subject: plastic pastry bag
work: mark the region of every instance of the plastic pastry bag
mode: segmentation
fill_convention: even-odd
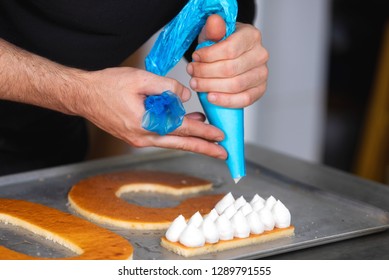
[[[221,15],[226,22],[227,29],[225,38],[235,30],[235,25],[237,10],[237,5],[236,0],[190,0],[184,7],[178,15],[169,23],[165,27],[161,32],[149,54],[145,60],[145,70],[164,77],[181,59],[190,46],[199,34],[205,23],[209,15],[217,13]],[[171,120],[172,116],[167,116],[168,112],[163,111],[157,115],[146,111],[143,118],[142,126],[144,129],[158,133],[167,131],[171,132],[181,125],[185,112],[177,108],[176,112],[182,112],[182,115],[175,115],[178,120]],[[145,103],[154,98],[154,96],[147,96]],[[182,102],[178,99],[174,104],[178,104]],[[178,107],[183,108],[181,103]],[[172,121],[165,122],[168,119]]]
[[[162,76],[166,75],[179,61],[203,28],[208,17],[213,14],[217,14],[221,16],[226,23],[226,34],[224,39],[231,35],[235,30],[237,11],[237,4],[236,0],[190,0],[182,10],[161,32],[145,61],[146,70]],[[233,109],[220,107],[212,104],[207,100],[207,93],[199,93],[200,100],[206,115],[209,121],[224,132],[225,138],[220,144],[227,150],[228,157],[226,162],[233,178],[237,182],[246,175],[245,171],[244,152],[243,109]],[[207,41],[197,46],[197,48],[211,46],[215,42]]]
[[[146,70],[162,76],[165,76],[181,59],[192,43],[197,37],[205,24],[208,17],[213,14],[219,14],[226,21],[226,35],[223,40],[235,31],[235,27],[237,12],[237,4],[236,0],[190,0],[181,11],[161,32],[145,61]]]
[[[158,133],[160,135],[165,135],[173,131],[182,124],[183,118],[185,114],[184,108],[179,98],[175,94],[170,91],[165,91],[160,95],[156,95],[148,96],[145,101],[145,107],[146,111],[143,117],[142,126],[150,131]]]

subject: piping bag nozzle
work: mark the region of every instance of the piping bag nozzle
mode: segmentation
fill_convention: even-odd
[[[246,174],[245,168],[244,147],[244,111],[241,107],[237,109],[233,108],[227,108],[218,106],[211,103],[207,100],[207,93],[200,92],[198,94],[201,104],[210,123],[222,130],[225,136],[224,140],[218,143],[227,151],[228,155],[226,162],[232,177],[237,184]]]
[[[199,99],[210,124],[211,124],[222,130],[225,136],[224,140],[218,143],[227,151],[228,155],[226,162],[232,177],[236,185],[246,174],[244,151],[244,108],[229,108],[218,106],[209,102],[207,98],[207,93],[203,92],[198,92]],[[205,41],[197,46],[198,49],[216,44],[211,41]]]

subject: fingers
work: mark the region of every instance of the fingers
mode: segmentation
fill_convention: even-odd
[[[199,43],[201,43],[209,40],[215,42],[219,41],[225,36],[226,30],[226,25],[222,17],[216,14],[209,16],[207,20],[205,25],[199,35]]]
[[[223,77],[228,78],[237,76],[247,71],[257,67],[266,63],[267,61],[267,55],[266,50],[263,49],[264,55],[258,55],[258,53],[262,53],[261,46],[259,45],[254,47],[259,49],[258,50],[245,52],[239,57],[231,59],[227,59],[216,61],[212,63],[191,62],[187,66],[187,70],[188,74],[195,78],[216,78]]]
[[[209,79],[195,78],[191,79],[190,84],[192,89],[201,92],[209,92],[238,93],[257,86],[265,81],[267,76],[267,69],[265,68],[263,69],[258,67],[250,70],[244,73],[234,77],[228,78],[213,78]]]
[[[265,92],[267,84],[267,75],[268,70],[267,67],[258,67],[260,68],[255,68],[241,75],[232,78],[212,79],[196,79],[196,83],[192,83],[195,79],[191,80],[191,85],[197,92],[208,92],[208,101],[214,104],[225,107],[236,108],[242,108],[248,106],[258,100]]]
[[[225,107],[236,108],[245,107],[252,104],[262,96],[266,90],[268,74],[267,62],[269,57],[267,50],[261,45],[261,35],[258,29],[251,25],[237,23],[236,32],[224,40],[217,43],[212,46],[200,49],[195,52],[193,56],[196,60],[187,66],[187,71],[192,77],[190,81],[190,87],[197,92],[207,92],[209,101],[214,104]]]
[[[261,35],[260,31],[251,25],[247,24],[237,23],[236,31],[224,40],[212,46],[199,49],[194,52],[194,56],[196,57],[195,61],[202,62],[209,62],[207,63],[228,59],[232,59],[236,58],[240,56],[245,52],[253,48],[258,44],[261,44]]]
[[[266,89],[266,83],[262,83],[262,84],[239,93],[232,94],[228,93],[209,93],[207,97],[210,102],[218,105],[219,106],[230,108],[243,108],[248,106],[252,104],[262,96]]]
[[[185,116],[188,118],[199,121],[204,122],[206,119],[205,115],[203,113],[197,112],[191,112],[193,113],[189,113]]]
[[[141,145],[148,146],[154,146],[163,148],[178,149],[202,154],[221,159],[226,159],[227,154],[223,147],[222,147],[215,143],[221,141],[225,138],[223,132],[211,125],[204,123],[203,120],[197,120],[198,117],[203,115],[199,113],[197,113],[185,117],[182,125],[170,134],[164,136],[160,136],[153,133],[146,133],[147,135]]]
[[[214,142],[219,142],[223,140],[224,136],[223,132],[217,128],[209,124],[207,124],[202,121],[196,120],[191,118],[185,117],[183,122],[181,126],[171,133],[173,135],[184,136],[195,137]]]
[[[225,160],[227,157],[227,153],[222,147],[215,143],[206,141],[205,140],[193,137],[183,137],[172,135],[169,135],[161,137],[154,137],[154,145],[159,147],[173,149],[177,149],[192,152],[209,156],[216,158]]]

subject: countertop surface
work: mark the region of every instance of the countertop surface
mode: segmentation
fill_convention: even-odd
[[[271,170],[275,170],[281,174],[300,182],[313,185],[317,188],[344,196],[351,199],[364,202],[389,212],[389,186],[360,178],[356,176],[318,164],[315,164],[262,148],[257,146],[247,145],[246,150],[247,158]],[[364,236],[323,245],[268,257],[268,259],[280,259],[284,260],[291,259],[356,259],[389,259],[389,230]]]
[[[368,210],[371,205],[373,214],[375,210],[384,213],[383,228],[388,228],[389,198],[389,186],[362,179],[352,175],[318,164],[311,163],[260,147],[252,145],[246,145],[246,157],[251,178],[247,178],[245,184],[249,186],[255,186],[257,182],[263,182],[265,193],[273,191],[283,197],[300,198],[297,205],[309,205],[316,201],[323,204],[317,217],[325,215],[324,222],[329,221],[333,225],[329,229],[333,231],[334,225],[339,225],[337,231],[328,233],[336,237],[327,242],[325,233],[321,242],[313,240],[305,233],[300,231],[294,240],[295,244],[279,243],[285,248],[274,252],[263,250],[263,254],[257,257],[272,259],[389,259],[389,230],[369,232],[362,236],[353,233],[353,229],[363,230],[358,223],[358,213],[364,213],[364,206]],[[223,162],[184,153],[182,159],[173,157],[169,162],[155,156],[155,149],[145,149],[140,158],[137,153],[132,157],[127,156],[107,159],[0,177],[0,197],[19,198],[39,202],[67,211],[66,195],[70,187],[81,178],[104,172],[109,172],[126,167],[152,169],[156,168],[163,169],[191,170],[196,175],[205,175],[220,182],[219,191],[224,191],[229,187],[234,190],[235,186],[230,184],[231,179]],[[326,217],[331,215],[331,210],[322,207],[328,201],[337,205],[338,209],[343,209],[348,216],[354,216],[350,221],[354,221],[349,229],[341,216],[330,220]],[[147,245],[156,247],[155,258],[175,258],[171,255],[161,253],[156,239]],[[246,252],[241,251],[241,256],[228,253],[206,257],[209,258],[244,258]],[[306,223],[306,218],[311,219],[313,213],[306,213],[298,208],[298,214],[305,219],[295,222]],[[139,245],[139,255],[134,256],[140,258],[153,258],[149,254],[145,255],[141,253],[144,248]],[[143,241],[135,235],[128,235],[129,240],[139,244]],[[341,236],[343,232],[353,236],[345,238]],[[304,245],[306,241],[316,243],[309,246]],[[253,190],[241,188],[251,195]],[[361,220],[367,220],[364,215]],[[305,197],[312,200],[307,202]],[[257,247],[261,250],[267,248]],[[375,221],[374,227],[378,228]],[[257,256],[252,254],[250,258]],[[296,187],[291,189],[287,186]]]

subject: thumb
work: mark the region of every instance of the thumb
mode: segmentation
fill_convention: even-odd
[[[199,38],[199,43],[201,43],[205,41],[210,41],[208,40],[215,42],[219,41],[225,36],[226,32],[226,24],[222,17],[216,14],[214,14],[209,16],[207,20],[205,25],[200,33]]]

